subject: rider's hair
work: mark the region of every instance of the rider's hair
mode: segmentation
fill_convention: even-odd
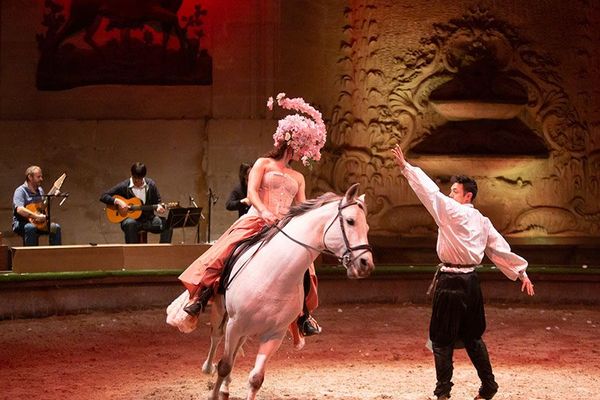
[[[287,150],[288,146],[288,142],[283,141],[285,142],[280,142],[277,146],[273,147],[270,151],[263,155],[264,158],[271,158],[275,160],[281,160],[284,156],[286,150]]]

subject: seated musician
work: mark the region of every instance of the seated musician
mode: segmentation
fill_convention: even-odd
[[[131,167],[131,177],[115,186],[102,194],[100,201],[108,205],[115,205],[123,215],[127,215],[129,205],[126,200],[136,197],[145,205],[155,205],[154,209],[150,209],[142,211],[141,216],[136,219],[128,217],[121,221],[121,228],[124,233],[126,244],[139,243],[139,237],[138,233],[143,230],[153,233],[160,234],[160,243],[171,243],[172,229],[166,224],[166,209],[161,203],[161,197],[156,184],[152,179],[146,177],[147,170],[145,165],[140,162],[136,162]],[[154,210],[160,215],[155,215]]]
[[[39,243],[39,235],[44,234],[48,234],[46,216],[43,212],[44,195],[44,191],[41,185],[43,181],[42,169],[38,166],[31,166],[26,169],[26,181],[15,190],[13,198],[13,223],[12,227],[14,232],[23,237],[23,246],[37,246]],[[61,228],[59,224],[51,222],[51,228],[49,234],[49,245],[61,245]],[[38,205],[40,206],[26,207],[29,205]]]

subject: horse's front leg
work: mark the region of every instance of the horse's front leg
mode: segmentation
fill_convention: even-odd
[[[258,391],[261,387],[264,379],[266,364],[272,354],[274,354],[281,345],[285,332],[275,337],[261,342],[256,359],[254,367],[249,376],[249,392],[246,400],[255,400]]]
[[[237,352],[246,339],[236,328],[235,323],[229,318],[226,329],[224,347],[222,357],[217,366],[217,377],[212,394],[212,400],[219,400],[219,393],[221,392],[225,398],[228,397],[228,387],[230,379],[229,376],[232,370]]]
[[[223,296],[215,296],[213,302],[211,309],[210,324],[211,322],[211,337],[210,348],[206,359],[202,366],[202,372],[205,374],[212,375],[216,370],[216,366],[213,362],[214,357],[219,344],[223,338],[226,321],[224,320],[225,310],[223,304]]]
[[[229,395],[229,386],[232,380],[231,377],[231,373],[224,378],[220,388],[220,394],[222,399],[227,399]],[[239,343],[236,350],[235,351],[233,357],[232,365],[235,364],[235,360],[236,360],[239,353],[239,350],[241,350],[243,345],[245,342],[246,338],[244,337]]]

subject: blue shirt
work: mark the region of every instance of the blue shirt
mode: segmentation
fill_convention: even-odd
[[[19,221],[26,222],[29,220],[22,216],[17,213],[17,208],[25,206],[32,203],[37,203],[43,201],[44,192],[42,187],[37,188],[37,193],[30,190],[26,182],[21,185],[15,189],[13,200],[13,230],[19,225]]]

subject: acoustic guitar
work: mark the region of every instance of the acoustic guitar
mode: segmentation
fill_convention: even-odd
[[[39,202],[31,203],[25,205],[25,208],[32,212],[46,215],[46,213],[48,202],[47,196],[43,201]],[[63,183],[66,178],[66,173],[63,173],[54,183],[52,187],[48,193],[48,195],[53,195],[58,193]],[[46,219],[42,222],[38,222],[32,218],[29,218],[29,222],[35,225],[38,230],[44,231],[48,231],[48,224]]]
[[[156,210],[160,204],[147,205],[143,204],[139,198],[135,197],[127,199],[118,195],[114,195],[113,198],[123,200],[128,205],[127,209],[121,211],[117,205],[112,204],[106,205],[105,212],[109,221],[113,223],[119,223],[127,218],[137,219],[141,216],[143,211]],[[180,207],[179,202],[160,203],[165,209]]]

